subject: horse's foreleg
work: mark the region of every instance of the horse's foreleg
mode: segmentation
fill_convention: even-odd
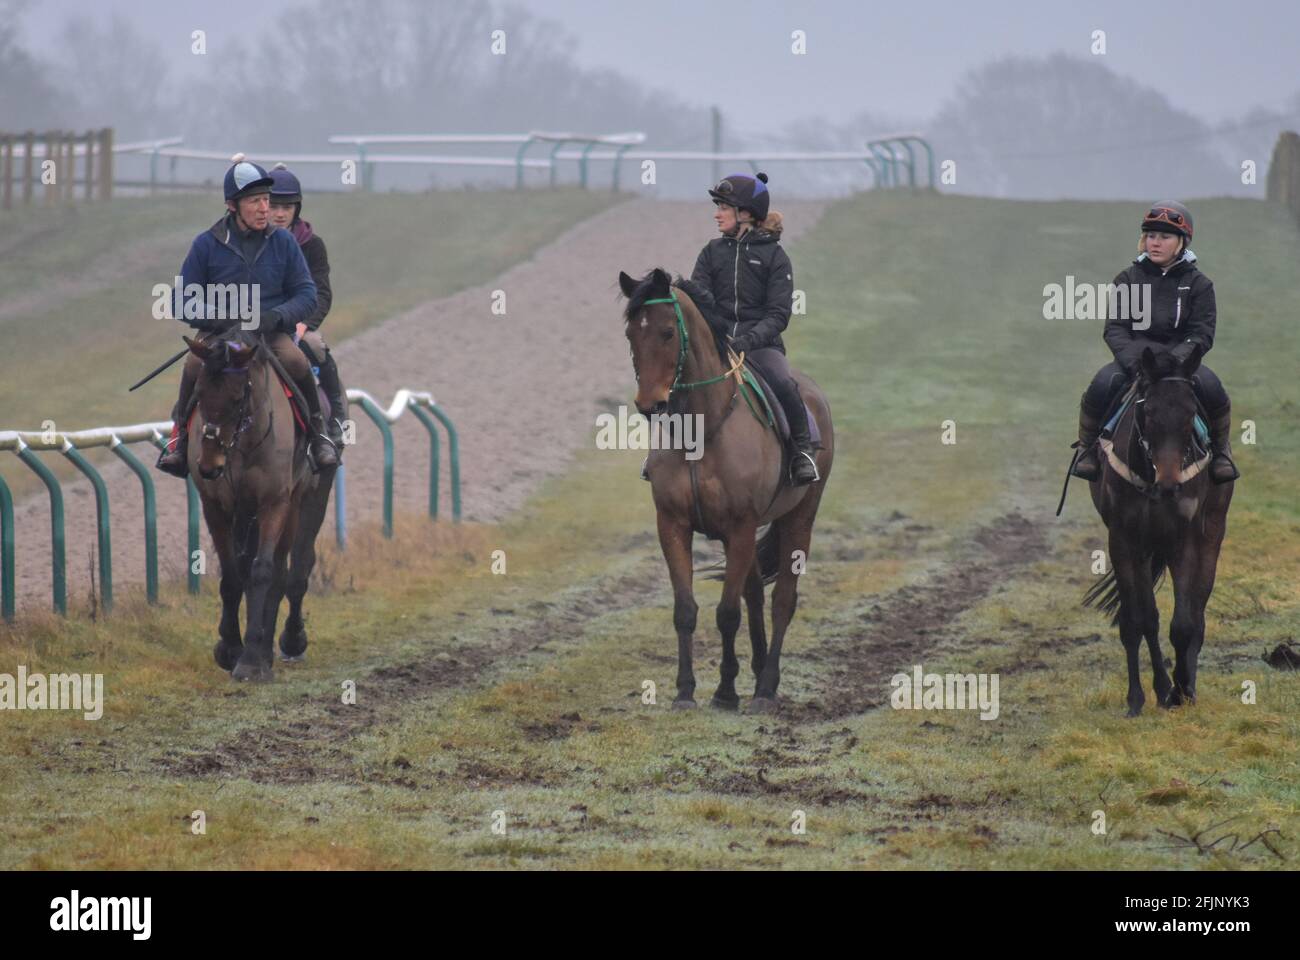
[[[698,608],[693,595],[693,559],[691,554],[693,533],[689,523],[678,522],[659,512],[657,522],[661,547],[667,563],[674,594],[674,610],[673,619],[678,641],[678,670],[676,680],[677,694],[673,705],[675,709],[695,707],[694,694],[695,681],[692,663],[692,646]]]
[[[317,480],[318,486],[308,492],[300,508],[289,561],[286,592],[289,602],[289,609],[279,643],[281,658],[287,661],[302,660],[309,642],[302,615],[302,604],[316,560],[315,541],[326,514],[332,477],[327,480],[323,471]]]
[[[1199,542],[1190,540],[1184,547],[1173,570],[1175,602],[1169,637],[1175,650],[1174,688],[1171,703],[1195,702],[1199,651],[1203,645],[1205,626],[1204,612],[1215,581],[1220,543],[1198,538]],[[1188,538],[1197,536],[1189,531]]]
[[[213,650],[214,660],[221,669],[228,671],[232,670],[243,651],[240,627],[239,614],[243,591],[238,558],[235,552],[229,518],[214,504],[211,510],[205,509],[205,519],[220,565],[220,593],[222,601],[222,611],[219,629],[219,640]]]
[[[1173,685],[1164,661],[1164,656],[1160,642],[1160,616],[1155,597],[1153,573],[1152,578],[1152,590],[1139,594],[1139,600],[1142,604],[1142,616],[1143,630],[1147,643],[1153,671],[1153,685],[1158,704],[1163,707],[1170,707]]]
[[[710,703],[716,708],[734,710],[738,708],[739,698],[735,690],[735,679],[740,669],[735,651],[735,639],[741,621],[740,596],[754,564],[755,554],[755,529],[751,524],[732,532],[726,543],[726,567],[722,592],[716,611],[716,622],[721,635],[723,651],[720,668],[720,683]]]
[[[1120,533],[1112,531],[1110,538],[1110,553],[1120,598],[1119,615],[1120,638],[1126,653],[1128,676],[1127,717],[1140,716],[1145,700],[1140,675],[1140,646],[1142,641],[1147,600],[1147,595],[1152,595],[1149,560],[1134,555]]]
[[[267,606],[276,578],[276,559],[282,549],[281,536],[289,510],[289,503],[283,502],[278,504],[261,506],[258,513],[258,542],[256,555],[252,561],[247,589],[248,611],[244,651],[231,675],[238,680],[270,680],[272,676],[271,651],[271,637],[267,631]]]

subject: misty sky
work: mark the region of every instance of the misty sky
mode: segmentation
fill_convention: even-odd
[[[1014,0],[980,3],[933,0],[924,4],[846,0],[523,0],[518,6],[559,22],[575,39],[574,60],[583,67],[613,67],[648,86],[661,88],[694,105],[718,104],[735,128],[754,132],[817,116],[841,123],[862,112],[904,120],[926,120],[942,105],[965,70],[1003,54],[1041,55],[1060,50],[1087,57],[1094,28],[1107,31],[1107,67],[1162,92],[1172,104],[1210,123],[1238,118],[1254,107],[1278,108],[1300,90],[1300,4],[1283,0],[1235,4],[1188,0],[1177,4],[1103,0],[1082,5]],[[189,55],[190,30],[206,29],[210,55],[263,15],[268,26],[281,11],[299,5],[286,0],[42,0],[26,16],[25,40],[36,50],[58,62],[57,36],[69,16],[107,18],[111,10],[121,13],[157,42],[175,46],[169,65],[177,75],[196,68],[198,59]],[[790,54],[790,33],[797,28],[807,32],[808,54]]]

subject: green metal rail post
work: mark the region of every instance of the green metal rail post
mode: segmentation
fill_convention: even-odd
[[[440,443],[436,423],[426,410],[414,403],[410,407],[413,414],[428,431],[430,439],[430,474],[429,497],[429,517],[436,520],[438,515],[439,482],[440,470]]]
[[[200,502],[197,488],[192,478],[187,474],[186,478],[187,494],[187,544],[188,550],[186,559],[187,583],[188,592],[196,596],[200,591],[200,576],[194,569],[194,554],[200,550],[199,539]],[[160,435],[155,433],[151,442],[160,449],[165,449],[166,443]]]
[[[12,622],[15,615],[15,573],[14,520],[12,495],[4,479],[0,476],[0,569],[0,613],[6,622]]]
[[[110,528],[110,511],[107,487],[99,473],[80,452],[65,439],[62,452],[92,484],[95,493],[97,513],[97,542],[99,557],[100,590],[102,603],[106,613],[111,611],[113,606],[111,545]]]
[[[115,436],[110,445],[111,451],[129,467],[140,480],[143,494],[143,510],[145,531],[146,595],[148,604],[156,604],[158,588],[157,553],[157,535],[156,530],[157,520],[155,487],[152,478],[145,467],[119,438]]]
[[[67,615],[66,598],[65,534],[63,497],[58,480],[27,445],[20,440],[15,451],[20,460],[38,475],[48,490],[50,503],[51,523],[51,552],[53,607],[56,614]]]
[[[383,440],[384,459],[383,476],[383,535],[390,540],[393,535],[393,437],[391,429],[381,410],[366,397],[361,397],[359,401],[363,409],[380,430]]]

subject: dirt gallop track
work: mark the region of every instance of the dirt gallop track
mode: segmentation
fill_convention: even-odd
[[[656,265],[688,274],[700,248],[714,233],[708,204],[639,200],[619,204],[559,235],[530,258],[489,283],[423,304],[333,347],[347,386],[365,389],[386,406],[398,388],[429,389],[455,422],[460,435],[465,519],[492,522],[519,506],[543,479],[564,471],[574,451],[590,437],[599,402],[630,397],[632,383],[626,345],[618,329],[617,272],[623,269],[638,275]],[[102,471],[111,491],[115,587],[143,582],[143,533],[138,482],[121,463],[106,461]],[[19,603],[24,608],[46,608],[50,597],[49,503],[43,494],[17,504]],[[376,521],[380,513],[381,448],[378,432],[358,407],[353,409],[358,442],[346,452],[348,517],[351,523]],[[87,596],[95,534],[95,502],[88,482],[66,484],[68,596],[74,601]],[[422,427],[409,415],[396,424],[396,509],[418,511],[427,503],[428,442]],[[160,571],[162,578],[183,576],[185,497],[182,483],[157,473]],[[788,239],[800,236],[820,218],[825,205],[800,201],[781,205]],[[441,508],[450,514],[450,490],[444,445]],[[333,264],[336,286],[347,284],[347,263]],[[493,313],[495,291],[504,295],[505,314]],[[332,531],[332,511],[323,534]]]

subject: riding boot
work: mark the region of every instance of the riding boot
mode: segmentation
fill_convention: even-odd
[[[1097,450],[1097,442],[1102,425],[1101,421],[1089,413],[1086,408],[1081,406],[1079,421],[1079,433],[1078,440],[1074,446],[1078,448],[1079,453],[1072,471],[1072,475],[1088,482],[1097,480],[1100,476],[1101,470]]]
[[[1225,483],[1239,478],[1240,474],[1231,456],[1230,436],[1232,428],[1232,420],[1230,408],[1226,408],[1210,425],[1211,445],[1214,455],[1210,465],[1211,478],[1215,484]]]
[[[338,456],[334,444],[326,434],[324,421],[314,379],[309,369],[306,377],[295,384],[306,402],[310,414],[309,451],[315,473],[325,468],[338,466]]]
[[[178,400],[173,412],[173,428],[171,437],[157,460],[156,467],[162,472],[181,478],[187,477],[188,472],[187,445],[188,435],[187,426],[192,404],[191,400],[193,392],[194,382],[187,371],[183,369]]]
[[[791,480],[795,487],[819,481],[820,477],[815,460],[807,416],[797,383],[792,380],[787,394],[782,399],[790,427],[790,437],[792,449]]]
[[[343,424],[347,417],[347,403],[334,359],[327,349],[319,367],[318,378],[330,407],[330,418],[326,426],[329,438],[336,448],[336,452],[340,454],[343,441]]]

